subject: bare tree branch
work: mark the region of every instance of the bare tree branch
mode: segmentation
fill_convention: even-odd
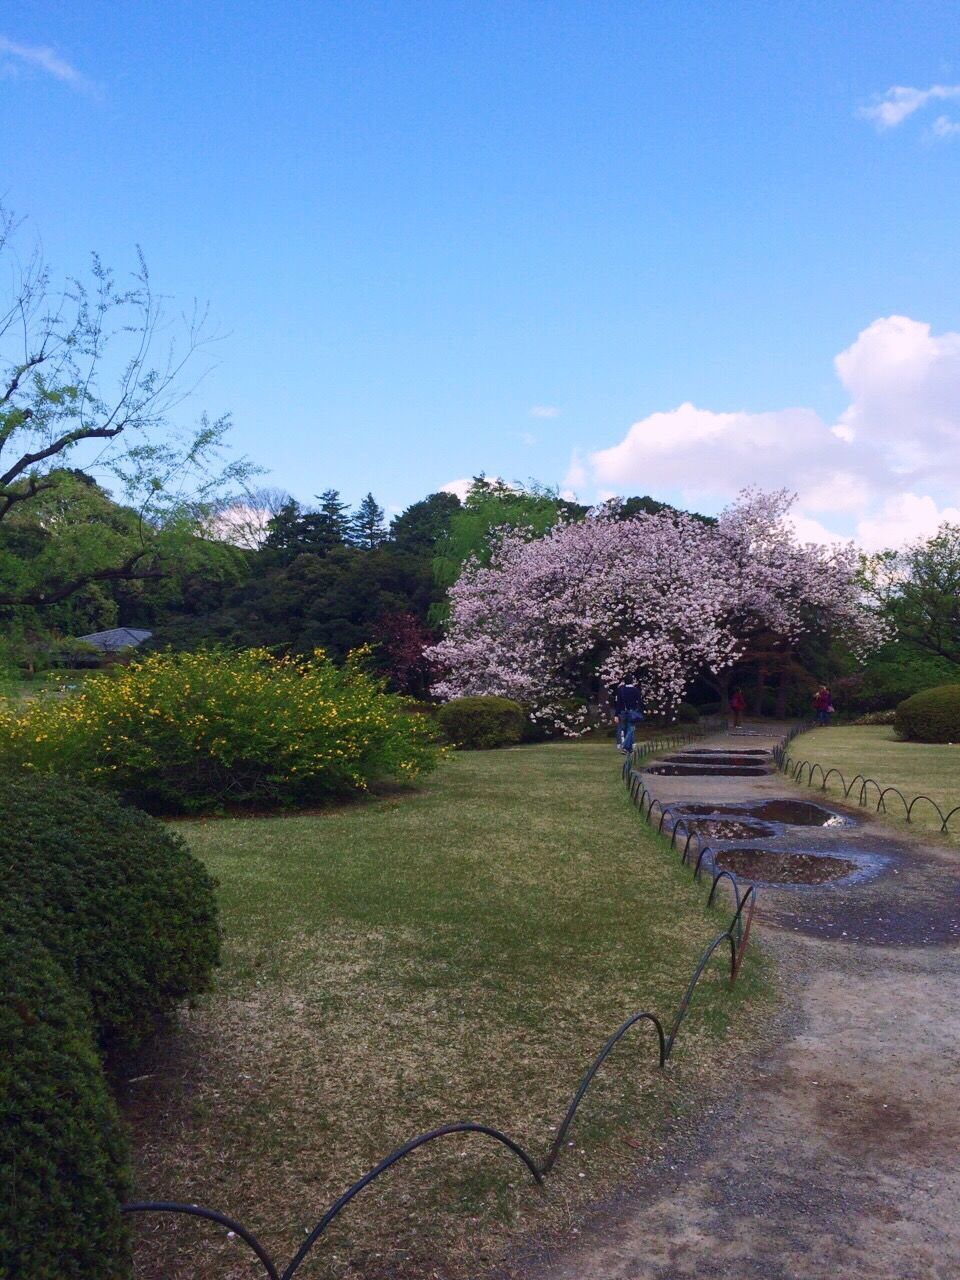
[[[103,438],[114,438],[125,428],[122,424],[111,428],[83,428],[65,435],[45,448],[34,453],[24,455],[5,473],[0,478],[0,486],[8,485],[30,467],[37,463],[62,452],[74,444],[86,439]]]

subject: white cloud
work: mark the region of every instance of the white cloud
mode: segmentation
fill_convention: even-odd
[[[671,411],[655,413],[632,425],[621,443],[591,454],[589,460],[595,484],[604,489],[628,487],[648,492],[670,487],[678,488],[686,494],[721,497],[740,488],[746,475],[764,488],[782,488],[784,474],[816,459],[831,442],[836,450],[840,447],[826,425],[811,409],[788,409],[770,413],[718,412],[699,408],[688,402]],[[813,463],[814,474],[819,474],[819,464]]]
[[[791,511],[787,518],[787,522],[793,529],[800,543],[813,543],[826,546],[832,546],[849,541],[836,533],[830,530],[819,521],[796,511]]]
[[[861,117],[872,121],[881,132],[898,126],[909,117],[926,106],[930,102],[960,99],[960,85],[934,85],[927,89],[921,89],[905,86],[893,86],[882,95],[878,95],[874,103],[860,108],[858,113]],[[942,120],[947,126],[951,123],[948,118],[943,116],[934,124],[934,132],[942,137],[953,131],[949,128],[945,134],[936,127]]]
[[[960,134],[960,121],[955,121],[944,115],[940,115],[934,122],[932,126],[933,135],[939,138],[948,138]]]
[[[520,434],[520,438],[523,443],[528,446],[534,446],[537,442],[538,438],[533,432],[525,431]]]
[[[800,498],[794,519],[801,537],[817,542],[854,535],[867,546],[892,545],[933,529],[960,507],[960,333],[932,334],[930,325],[901,315],[876,319],[833,361],[849,403],[834,423],[800,406],[763,412],[720,412],[685,403],[669,411],[656,412],[634,423],[619,442],[584,456],[575,450],[564,485],[602,497],[612,491],[666,494],[703,510],[716,510],[747,485],[795,490]]]
[[[464,501],[473,483],[472,478],[462,478],[449,481],[440,487],[440,492],[446,492],[454,494],[462,501]]]
[[[559,408],[547,405],[536,405],[531,408],[529,412],[530,416],[537,419],[551,419],[559,416]]]
[[[27,66],[39,69],[78,90],[89,91],[94,90],[94,85],[74,67],[48,46],[25,45],[0,36],[0,55],[4,55],[15,60],[13,64],[5,63],[8,69],[15,65]]]
[[[563,482],[564,487],[571,490],[579,489],[588,484],[588,474],[583,462],[580,450],[575,448],[572,455],[568,470]]]
[[[960,523],[960,508],[952,507],[939,508],[933,498],[908,492],[886,500],[878,514],[860,521],[857,526],[857,541],[868,551],[879,550],[932,535],[943,522]]]

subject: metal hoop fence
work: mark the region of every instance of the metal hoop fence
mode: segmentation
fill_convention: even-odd
[[[796,737],[813,727],[812,722],[803,721],[791,729],[772,753],[778,769],[793,781],[802,785],[806,774],[806,786],[813,786],[815,777],[819,778],[821,791],[826,792],[828,780],[836,776],[845,801],[849,799],[857,786],[857,803],[862,809],[875,802],[874,813],[887,813],[887,796],[894,796],[901,802],[906,822],[912,822],[914,809],[922,803],[930,805],[940,823],[939,834],[950,834],[950,821],[955,821],[956,829],[960,829],[960,803],[945,811],[929,795],[921,794],[908,799],[898,787],[884,786],[873,778],[858,773],[848,784],[843,773],[836,767],[825,768],[818,762],[791,756],[787,749]]]
[[[525,1168],[535,1186],[541,1189],[557,1162],[574,1119],[597,1074],[614,1047],[635,1027],[649,1023],[656,1035],[655,1048],[657,1064],[663,1071],[674,1049],[679,1031],[701,978],[718,950],[728,955],[730,988],[736,983],[748,941],[757,892],[751,884],[743,892],[733,872],[714,870],[708,905],[713,904],[720,882],[726,878],[732,885],[734,913],[727,928],[716,936],[703,951],[685,988],[680,1004],[668,1025],[649,1009],[635,1012],[613,1031],[586,1069],[568,1105],[549,1150],[538,1160],[521,1144],[497,1128],[468,1120],[446,1124],[414,1137],[391,1151],[343,1192],[324,1212],[285,1267],[275,1261],[257,1236],[242,1223],[217,1209],[179,1201],[135,1201],[121,1205],[122,1214],[169,1214],[190,1216],[207,1220],[233,1233],[259,1261],[264,1276],[271,1280],[291,1280],[333,1221],[365,1188],[418,1149],[453,1134],[475,1134],[510,1152]],[[688,742],[713,730],[709,724],[687,731],[662,735],[637,747],[641,757]],[[624,763],[624,778],[642,815],[646,791],[637,789],[630,757]],[[694,878],[699,879],[709,850],[700,848],[699,843]],[[671,827],[671,847],[676,849],[682,818]],[[681,859],[686,864],[694,832],[688,832]],[[653,801],[645,814],[650,823]]]

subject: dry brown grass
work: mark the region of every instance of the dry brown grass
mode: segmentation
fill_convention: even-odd
[[[577,744],[460,755],[420,790],[320,816],[184,824],[186,836],[220,880],[226,955],[217,989],[136,1070],[143,1078],[127,1086],[139,1198],[175,1198],[214,1206],[241,1219],[285,1262],[330,1202],[387,1151],[418,1132],[452,1120],[479,1120],[503,1129],[539,1157],[545,1153],[581,1072],[612,1029],[639,1007],[671,1016],[695,961],[722,918],[705,910],[705,893],[639,822],[619,783],[618,758],[609,745]],[[735,993],[727,990],[719,962],[699,991],[667,1072],[659,1075],[650,1029],[622,1041],[596,1080],[545,1194],[537,1193],[515,1160],[477,1135],[449,1138],[417,1153],[347,1208],[298,1274],[303,1277],[464,1277],[482,1274],[529,1234],[563,1232],[573,1206],[610,1188],[658,1141],[658,1129],[731,1061],[767,993],[755,952]],[[144,1219],[137,1243],[137,1275],[144,1280],[244,1280],[259,1273],[222,1231],[190,1220]]]

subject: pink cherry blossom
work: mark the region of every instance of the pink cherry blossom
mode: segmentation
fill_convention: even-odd
[[[447,634],[428,654],[442,674],[433,691],[445,699],[472,694],[494,694],[514,698],[530,708],[532,716],[576,733],[584,717],[570,705],[582,706],[592,676],[612,687],[629,673],[638,676],[648,709],[669,715],[698,671],[718,672],[737,661],[751,636],[762,630],[792,644],[811,626],[824,628],[864,653],[883,638],[883,629],[862,598],[857,581],[857,554],[852,544],[835,550],[798,543],[786,519],[792,500],[785,491],[769,494],[748,490],[712,525],[678,512],[616,520],[606,507],[579,523],[559,524],[541,538],[510,529],[499,535],[488,567],[470,561],[451,591]]]

